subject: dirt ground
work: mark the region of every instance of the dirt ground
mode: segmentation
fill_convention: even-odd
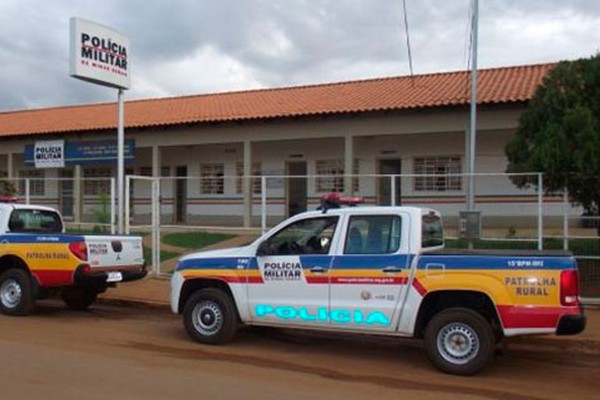
[[[191,341],[184,332],[181,320],[164,309],[100,304],[83,313],[66,311],[59,302],[43,302],[35,315],[19,318],[0,316],[0,353],[2,357],[0,376],[1,398],[20,399],[185,399],[191,398],[214,399],[457,399],[597,399],[600,388],[600,342],[593,339],[532,341],[524,339],[510,341],[483,373],[474,377],[454,377],[433,370],[418,342],[392,339],[372,339],[291,332],[271,329],[245,329],[230,346],[202,346]]]

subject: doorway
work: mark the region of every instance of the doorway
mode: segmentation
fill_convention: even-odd
[[[400,175],[402,172],[402,164],[401,159],[382,159],[378,161],[378,174],[383,175]],[[391,205],[391,182],[389,177],[378,177],[378,196],[377,201],[378,205]],[[401,205],[401,177],[395,177],[395,205]]]
[[[59,181],[59,208],[61,213],[64,218],[69,219],[74,219],[74,171],[71,167],[66,169],[61,169],[59,173],[60,180]]]
[[[295,178],[288,178],[286,188],[287,186],[287,216],[290,217],[307,210],[307,178],[297,177]],[[286,162],[286,175],[299,176],[306,176],[307,172],[307,163],[303,161]]]
[[[187,208],[186,210],[187,200],[187,166],[177,166],[176,169],[175,199],[174,222],[177,223],[186,223]]]

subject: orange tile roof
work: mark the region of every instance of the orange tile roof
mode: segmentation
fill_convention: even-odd
[[[161,126],[194,123],[219,122],[334,114],[341,114],[391,110],[401,110],[465,105],[469,104],[469,72],[456,72],[385,78],[316,85],[165,98],[127,101],[125,108],[125,128]],[[107,103],[42,109],[24,110],[0,113],[0,136],[14,136],[116,129],[116,103]],[[531,98],[536,88],[554,64],[535,65],[488,69],[479,72],[478,104],[495,104],[523,102]]]

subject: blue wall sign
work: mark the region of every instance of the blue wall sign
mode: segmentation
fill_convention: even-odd
[[[64,147],[64,153],[65,165],[90,164],[103,164],[116,163],[117,159],[117,140],[113,141],[93,141],[71,142],[65,142]],[[130,163],[134,160],[135,146],[135,140],[126,140],[124,151],[125,163]],[[25,156],[25,164],[31,166],[35,166],[34,153],[34,144],[26,145],[24,154]]]

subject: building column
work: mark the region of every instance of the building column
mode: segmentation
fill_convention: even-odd
[[[7,177],[10,181],[11,180],[15,178],[14,163],[13,154],[14,153],[10,152],[7,155]]]
[[[82,168],[80,164],[76,164],[74,168],[73,183],[73,196],[74,202],[73,217],[75,222],[81,222],[82,216],[82,202],[83,204],[82,179],[83,175],[82,172]]]
[[[243,143],[243,173],[244,177],[242,181],[243,203],[243,225],[248,228],[252,226],[252,199],[253,195],[252,180],[250,177],[252,174],[252,144],[250,140],[245,140]]]
[[[353,173],[354,157],[354,140],[353,136],[349,134],[345,136],[344,141],[345,154],[344,159],[344,190],[345,194],[349,196],[353,196],[354,194],[353,177],[347,176]]]
[[[161,153],[160,146],[156,145],[152,147],[152,177],[157,178],[161,176]]]

